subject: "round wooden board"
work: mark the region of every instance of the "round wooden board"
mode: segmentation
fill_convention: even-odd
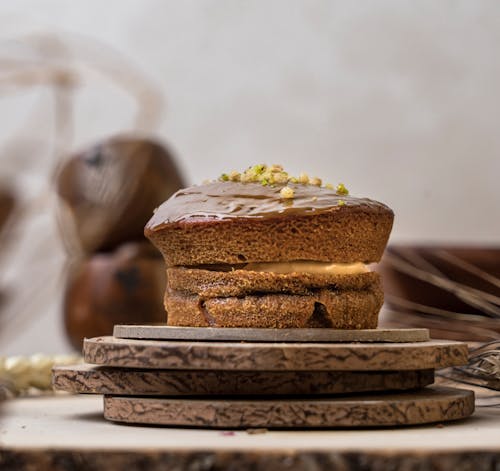
[[[112,337],[99,337],[84,340],[84,358],[87,363],[109,366],[156,369],[267,371],[384,371],[432,369],[466,364],[468,355],[467,344],[460,342],[439,340],[411,343],[329,343],[245,343],[223,342],[197,342],[119,339]]]
[[[358,396],[321,399],[304,398],[302,399],[246,400],[194,399],[183,399],[105,396],[104,403],[104,417],[109,420],[120,422],[174,426],[189,426],[217,428],[308,428],[404,426],[455,420],[470,416],[474,410],[474,395],[472,391],[458,389],[434,387],[422,389],[418,391],[394,394],[362,395]]]
[[[170,370],[146,370],[102,367],[80,364],[78,365],[53,367],[53,385],[55,389],[75,393],[161,396],[238,395],[316,395],[413,389],[432,384],[434,380],[434,370],[371,372],[291,372],[285,371],[263,372]]]
[[[162,325],[115,325],[113,334],[115,338],[138,339],[165,340],[227,341],[264,342],[394,342],[417,342],[429,340],[429,330],[423,328],[391,329],[338,330],[338,329],[318,328],[273,329],[269,328],[241,328],[181,327]]]

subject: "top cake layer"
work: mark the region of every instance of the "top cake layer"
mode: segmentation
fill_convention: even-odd
[[[191,266],[221,264],[241,265],[247,263],[282,262],[302,260],[322,262],[347,263],[359,262],[370,263],[379,261],[388,239],[393,220],[393,211],[385,205],[369,199],[337,194],[336,190],[310,185],[288,183],[287,188],[292,190],[293,197],[283,197],[283,185],[267,185],[227,181],[219,181],[180,190],[158,208],[146,227],[145,234],[161,251],[168,266]]]
[[[293,197],[283,199],[281,192],[283,185],[269,186],[256,183],[245,183],[229,182],[213,182],[180,190],[158,208],[146,227],[151,231],[161,230],[162,226],[172,223],[184,221],[200,221],[221,220],[239,218],[273,218],[294,215],[298,216],[336,210],[338,206],[359,207],[376,210],[390,209],[381,203],[365,198],[358,198],[337,194],[335,190],[309,185],[288,183],[287,187],[293,189]]]

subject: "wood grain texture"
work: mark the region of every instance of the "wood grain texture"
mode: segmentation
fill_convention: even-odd
[[[164,325],[115,325],[113,334],[115,338],[169,340],[223,341],[268,342],[398,342],[417,342],[429,340],[429,331],[423,328],[415,329],[410,328],[404,329],[379,329],[343,330],[324,328],[307,328],[285,329],[259,328],[242,328],[178,327],[170,326]]]
[[[459,389],[434,387],[406,393],[367,395],[322,399],[277,399],[247,400],[183,399],[104,396],[104,415],[106,419],[119,422],[150,424],[173,426],[189,426],[223,428],[245,428],[254,427],[277,428],[291,428],[304,427],[309,428],[395,426],[412,425],[455,420],[470,416],[474,410],[474,392]]]
[[[254,435],[251,430],[231,431],[214,429],[119,426],[102,418],[102,398],[95,395],[72,395],[60,394],[49,397],[18,398],[2,402],[0,425],[0,470],[41,471],[111,470],[142,471],[177,471],[181,470],[214,471],[230,470],[247,471],[317,471],[322,470],[391,471],[490,471],[500,469],[500,409],[480,407],[471,418],[443,424],[445,426],[391,427],[386,429],[316,430],[271,431]]]
[[[80,364],[71,366],[61,366],[53,368],[53,384],[55,389],[75,393],[134,395],[168,396],[221,395],[312,395],[413,389],[432,384],[434,380],[434,370],[426,370],[391,372],[291,372],[261,372],[170,370],[147,370],[101,367]]]
[[[406,343],[402,344],[394,343],[379,344],[361,343],[344,344],[340,343],[246,343],[224,342],[195,342],[148,340],[118,339],[111,337],[99,337],[85,340],[83,349],[85,361],[92,364],[122,367],[157,369],[226,370],[256,371],[382,371],[432,369],[467,364],[468,351],[466,344],[461,342],[432,340],[427,342]]]
[[[166,451],[146,449],[140,451],[114,450],[98,450],[80,449],[74,450],[54,449],[44,450],[24,448],[12,450],[0,450],[0,471],[46,471],[113,470],[136,471],[176,471],[183,470],[218,471],[227,470],[250,471],[275,471],[279,470],[296,471],[328,471],[332,470],[347,471],[383,471],[390,470],[413,471],[492,471],[500,468],[500,453],[495,451],[446,450],[440,451],[396,451],[389,448],[385,453],[369,450],[329,450],[315,451],[301,450],[271,451],[267,450],[241,451],[200,451],[172,450]]]

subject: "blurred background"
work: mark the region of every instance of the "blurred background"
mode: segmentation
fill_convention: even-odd
[[[0,355],[67,352],[77,347],[84,326],[112,320],[116,311],[134,310],[163,290],[158,260],[136,233],[155,206],[177,188],[262,162],[283,164],[292,175],[304,171],[334,183],[344,182],[354,196],[367,196],[387,203],[396,213],[387,283],[393,301],[386,312],[415,311],[402,325],[427,325],[438,322],[436,333],[451,319],[464,331],[480,327],[483,340],[498,338],[500,215],[500,133],[497,126],[500,107],[500,3],[496,1],[422,1],[234,0],[121,0],[70,2],[59,0],[15,0],[0,3],[0,224]],[[421,303],[397,283],[422,282],[419,293],[429,293],[425,284],[459,298],[443,305],[430,298]],[[148,307],[147,321],[157,319],[157,305]],[[466,251],[449,253],[447,247],[466,247]],[[433,247],[430,260],[425,247]]]

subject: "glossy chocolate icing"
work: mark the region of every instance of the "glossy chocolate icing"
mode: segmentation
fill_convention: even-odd
[[[169,223],[198,220],[222,220],[238,218],[271,218],[279,216],[307,214],[338,210],[349,207],[363,207],[374,210],[390,210],[386,205],[369,199],[336,194],[335,190],[310,185],[298,184],[288,184],[294,191],[294,199],[283,199],[279,194],[284,185],[266,186],[259,183],[219,182],[212,182],[203,185],[195,186],[180,190],[161,205],[147,224],[146,229],[154,231]]]

